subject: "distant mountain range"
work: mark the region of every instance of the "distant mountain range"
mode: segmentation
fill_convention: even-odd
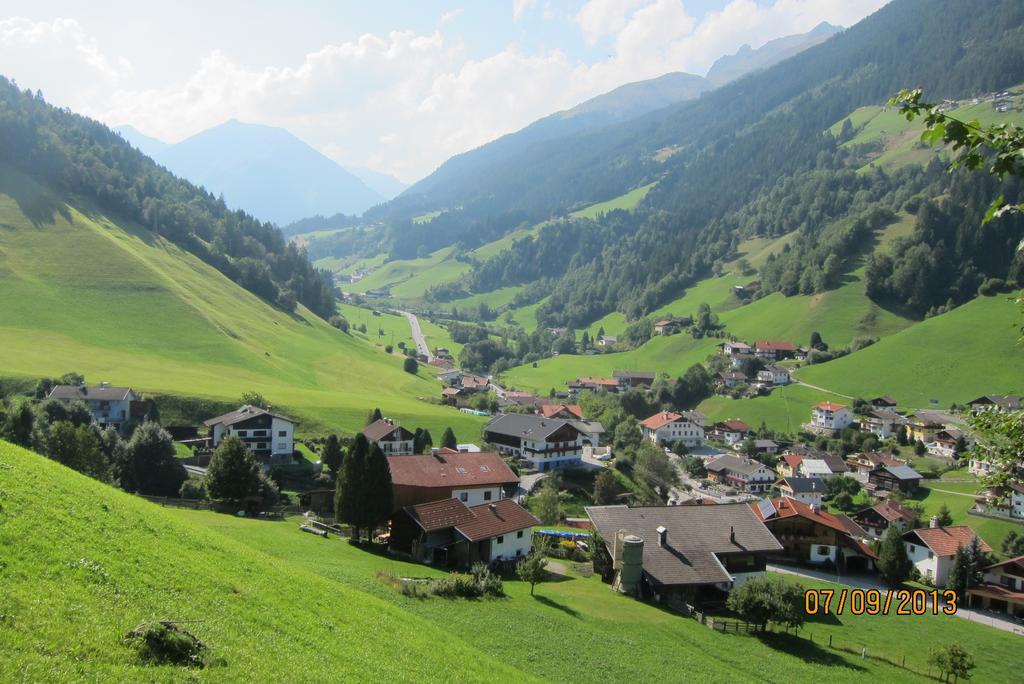
[[[843,30],[843,27],[833,25],[824,21],[809,32],[783,37],[768,42],[754,50],[747,44],[743,45],[735,54],[724,56],[716,61],[708,71],[706,78],[715,87],[719,86],[756,71],[770,67],[826,40],[833,35]]]
[[[283,225],[312,215],[357,214],[398,194],[406,186],[392,176],[360,168],[345,169],[284,129],[231,120],[218,126],[208,129],[175,144],[169,144],[143,134],[130,126],[122,126],[115,129],[130,143],[171,171],[224,198],[229,206],[247,211],[261,219]]]

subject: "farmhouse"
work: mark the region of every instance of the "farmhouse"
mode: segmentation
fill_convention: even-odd
[[[716,439],[723,442],[727,445],[732,446],[742,442],[751,432],[751,427],[739,419],[732,419],[715,423],[711,428],[710,433]]]
[[[637,387],[650,388],[658,375],[654,372],[634,371],[617,370],[613,372],[613,378],[618,382],[620,389],[624,390]]]
[[[928,579],[938,587],[944,587],[957,550],[962,546],[967,546],[977,537],[971,527],[963,526],[938,527],[937,520],[933,518],[930,527],[911,530],[902,536],[910,559],[923,577]],[[980,546],[983,551],[991,553],[992,549],[979,537]]]
[[[388,419],[380,419],[365,427],[362,433],[369,441],[378,445],[385,455],[405,455],[414,453],[414,437],[413,433]]]
[[[654,323],[654,335],[671,335],[676,334],[683,330],[686,326],[691,325],[694,320],[690,317],[672,318],[660,319]]]
[[[731,341],[727,341],[718,345],[719,353],[726,356],[731,356],[735,354],[750,355],[752,351],[751,347],[743,342]]]
[[[909,439],[916,441],[920,441],[926,444],[934,441],[937,434],[947,427],[957,427],[962,421],[942,411],[932,410],[922,410],[906,417],[905,422]]]
[[[781,497],[750,504],[752,510],[775,536],[783,548],[778,557],[814,564],[833,564],[838,570],[863,572],[870,569],[877,556],[861,539],[867,535],[856,523],[846,516],[827,512],[818,505],[805,503],[793,498]]]
[[[983,583],[967,590],[970,608],[1001,612],[1018,619],[1024,618],[1024,556],[1019,556],[988,566],[985,570]]]
[[[113,387],[103,381],[99,386],[73,385],[55,385],[48,394],[47,399],[58,400],[63,402],[80,401],[84,402],[88,408],[93,420],[102,428],[112,427],[123,433],[130,425],[145,422],[150,412],[150,403],[144,400],[129,387]]]
[[[867,481],[867,475],[872,471],[882,466],[893,466],[906,465],[905,461],[894,457],[890,454],[882,452],[864,452],[847,456],[846,463],[849,469],[855,476],[863,476],[863,481]]]
[[[747,353],[735,353],[728,356],[731,368],[735,370],[743,369],[746,364],[757,358],[755,355]]]
[[[486,563],[502,560],[512,560],[529,554],[532,540],[531,527],[541,524],[538,519],[511,499],[469,506],[455,498],[407,506],[393,519],[389,547],[393,551],[409,554],[416,560],[434,564],[456,567],[467,567],[478,561]]]
[[[759,371],[757,377],[758,381],[767,385],[778,386],[783,386],[789,384],[790,380],[790,371],[784,367],[774,364],[772,364]]]
[[[859,424],[861,431],[870,433],[883,440],[890,437],[896,436],[904,418],[898,414],[891,410],[881,409],[874,409],[860,417]]]
[[[759,340],[755,343],[754,350],[755,355],[766,361],[774,361],[793,357],[796,347],[792,342],[773,340]]]
[[[772,471],[760,462],[745,458],[729,455],[723,455],[707,463],[706,467],[709,479],[748,493],[769,492],[775,479]]]
[[[834,473],[825,460],[819,459],[804,458],[800,463],[798,470],[799,475],[803,477],[826,479],[833,477]]]
[[[255,456],[265,464],[292,461],[294,448],[293,441],[295,422],[288,418],[251,405],[244,405],[237,410],[205,421],[204,425],[210,429],[209,438],[211,447],[216,448],[227,435],[235,436],[241,439]]]
[[[866,488],[868,492],[877,495],[883,492],[893,492],[897,491],[907,494],[913,493],[919,486],[922,476],[907,465],[881,466],[868,473],[868,478]]]
[[[917,522],[917,514],[896,501],[886,499],[868,508],[857,511],[851,518],[872,537],[881,538],[890,526],[895,526],[898,531],[904,532],[914,526]]]
[[[539,407],[538,414],[546,418],[555,418],[569,420],[582,420],[584,417],[582,409],[578,404],[547,404]]]
[[[986,395],[973,400],[969,402],[970,410],[974,413],[989,410],[1003,413],[1020,410],[1022,407],[1021,398],[1017,396],[1001,395]]]
[[[767,554],[781,550],[778,542],[745,504],[724,504],[709,506],[636,507],[618,506],[591,506],[584,509],[594,526],[599,530],[613,562],[615,574],[614,586],[621,591],[677,606],[687,604],[700,606],[709,601],[721,601],[729,590],[752,577],[762,576],[765,571]]]
[[[498,454],[490,452],[464,453],[448,449],[440,449],[436,453],[404,456],[396,455],[387,457],[391,475],[395,510],[418,504],[453,498],[469,506],[499,500],[513,494],[520,480]]]
[[[782,455],[776,467],[776,471],[783,477],[787,477],[800,476],[800,465],[804,459],[803,455],[786,452]]]
[[[853,424],[853,413],[847,406],[827,401],[816,405],[812,412],[812,419],[809,427],[820,432],[835,432],[848,427]]]
[[[775,488],[780,496],[791,498],[806,504],[821,506],[824,495],[828,492],[825,481],[819,478],[795,477],[788,477],[776,482]]]
[[[728,389],[747,382],[748,378],[744,373],[736,371],[724,371],[716,374],[714,382],[719,389]]]
[[[568,385],[568,389],[572,392],[577,393],[582,390],[595,391],[617,392],[620,388],[620,384],[618,380],[603,378],[581,377]]]
[[[706,417],[699,412],[687,411],[679,413],[662,411],[640,422],[643,438],[649,440],[657,445],[667,445],[682,441],[687,447],[698,447],[703,444],[705,433],[704,428]]]
[[[883,395],[881,396],[872,398],[868,402],[874,410],[890,411],[895,412],[898,405],[897,401],[888,395]]]
[[[1005,487],[990,488],[980,493],[975,499],[974,510],[979,513],[1007,517],[1017,519],[1024,519],[1024,483],[1012,482]]]
[[[492,444],[502,453],[513,455],[527,460],[534,469],[545,471],[581,463],[584,436],[572,422],[561,419],[549,419],[539,416],[515,414],[501,414],[492,419],[484,429],[484,440]]]

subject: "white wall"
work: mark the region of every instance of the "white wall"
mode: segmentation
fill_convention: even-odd
[[[452,497],[461,501],[467,506],[472,506],[497,501],[502,498],[502,491],[500,486],[495,486],[491,487],[467,488],[452,491]],[[486,498],[488,493],[491,498]],[[465,495],[465,500],[461,497]]]
[[[292,423],[275,417],[272,421],[271,430],[271,446],[272,454],[286,454],[290,455],[294,449],[294,427]]]
[[[812,544],[810,551],[809,561],[813,563],[822,563],[829,561],[835,562],[836,558],[836,547],[831,545],[826,545]],[[826,550],[826,553],[821,553],[821,550]]]
[[[947,567],[943,573],[940,567],[939,558],[930,553],[930,549],[926,546],[915,543],[905,542],[907,550],[908,556],[923,577],[927,577],[937,586],[944,586],[946,581]]]
[[[519,556],[524,556],[528,554],[532,545],[532,537],[530,527],[522,530],[491,539],[490,550],[490,562],[500,558],[509,559]]]

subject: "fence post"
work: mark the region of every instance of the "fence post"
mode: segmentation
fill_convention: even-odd
[[[833,636],[831,633],[829,636],[829,648],[832,648],[832,642]]]
[[[862,660],[866,658],[866,647],[862,647],[862,655],[861,653]]]

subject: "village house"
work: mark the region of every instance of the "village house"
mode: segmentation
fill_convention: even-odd
[[[567,386],[571,393],[577,393],[584,390],[598,392],[602,391],[609,392],[617,392],[620,388],[619,380],[603,378],[580,377]]]
[[[851,518],[873,538],[882,538],[890,526],[894,526],[898,531],[902,533],[915,526],[918,520],[917,513],[897,502],[887,499],[858,511]]]
[[[881,409],[874,409],[860,417],[859,422],[860,431],[871,433],[881,440],[896,436],[903,421],[903,417],[891,410]]]
[[[510,498],[469,506],[456,498],[407,506],[393,518],[389,546],[391,551],[410,555],[414,560],[447,567],[468,567],[477,562],[490,563],[503,560],[514,560],[529,554],[532,542],[532,527],[541,523],[538,519]]]
[[[1024,619],[1024,556],[1019,556],[988,566],[985,570],[983,583],[977,586],[968,588],[968,604],[971,609],[978,609],[1004,613],[1019,620]]]
[[[851,472],[851,475],[856,476],[866,482],[868,474],[873,471],[882,466],[893,466],[906,465],[906,461],[894,457],[887,453],[881,452],[863,452],[848,456],[846,460],[846,464]]]
[[[861,540],[867,535],[856,523],[846,516],[827,512],[818,505],[810,504],[788,497],[782,497],[749,504],[751,509],[779,541],[783,549],[772,556],[817,565],[830,564],[841,572],[865,572],[871,569],[877,554]]]
[[[519,478],[507,465],[499,454],[492,452],[462,452],[449,449],[439,449],[429,454],[413,455],[396,455],[387,457],[392,483],[394,507],[397,511],[409,506],[441,500],[454,498],[469,506],[500,500],[513,495],[519,483]]]
[[[968,469],[971,474],[980,477],[985,477],[992,473],[995,466],[992,462],[985,459],[972,456],[969,460],[968,465]]]
[[[605,430],[600,422],[587,420],[583,414],[582,408],[575,404],[561,404],[553,405],[549,404],[539,407],[538,414],[546,418],[567,420],[582,434],[583,446],[598,447]]]
[[[812,412],[812,419],[808,427],[817,432],[836,432],[851,426],[854,420],[852,411],[847,406],[829,401],[825,401],[816,405]]]
[[[645,388],[649,389],[653,384],[657,377],[656,372],[632,371],[617,370],[613,372],[613,377],[618,383],[620,390],[624,391],[633,388]]]
[[[124,433],[130,425],[143,423],[148,419],[151,409],[150,402],[142,400],[140,396],[129,387],[112,387],[106,381],[97,386],[59,384],[53,387],[46,398],[63,402],[81,401],[85,403],[94,421],[101,428],[113,427],[119,432]]]
[[[778,453],[779,447],[777,443],[769,439],[754,439],[752,441],[753,453],[757,455],[773,455]],[[738,451],[745,449],[745,444],[742,443],[734,445],[734,449]]]
[[[556,418],[568,420],[582,420],[584,416],[582,409],[578,404],[547,404],[539,407],[538,414],[546,418]]]
[[[933,442],[938,433],[948,427],[958,427],[963,421],[945,412],[936,410],[921,410],[906,417],[904,422],[907,430],[908,438],[912,441],[919,441],[926,444]]]
[[[502,414],[493,418],[484,429],[484,440],[493,445],[502,453],[516,456],[529,462],[531,467],[537,470],[544,471],[581,464],[584,436],[572,422],[561,419],[550,419],[540,416],[516,414]]]
[[[596,342],[596,346],[603,351],[608,351],[616,345],[617,341],[617,337],[612,336],[602,335],[597,338]]]
[[[412,432],[396,424],[390,419],[378,419],[364,428],[362,434],[372,443],[376,443],[385,455],[410,455],[414,453],[414,436]]]
[[[794,355],[796,346],[791,342],[775,340],[759,340],[755,343],[754,350],[755,355],[765,361],[775,361],[790,358]]]
[[[791,498],[806,504],[820,506],[827,491],[827,487],[824,480],[817,478],[795,477],[787,477],[776,482],[775,489],[779,496]]]
[[[883,395],[881,396],[872,398],[868,402],[872,408],[872,409],[880,411],[889,411],[896,412],[898,404],[895,399],[888,395]]]
[[[687,326],[691,325],[694,320],[690,317],[685,317],[681,318],[669,318],[657,320],[654,324],[654,335],[673,335],[679,333]]]
[[[937,519],[933,518],[929,528],[920,528],[904,533],[903,538],[909,558],[921,575],[938,587],[946,587],[950,569],[957,551],[960,547],[970,545],[976,536],[970,527],[962,526],[939,527]],[[979,538],[980,546],[983,551],[991,553],[992,549],[988,544]]]
[[[738,354],[743,355],[752,355],[752,350],[750,346],[742,342],[734,341],[727,341],[718,345],[719,353],[726,356],[730,356]]]
[[[293,442],[295,421],[265,409],[248,405],[244,405],[235,411],[204,421],[204,425],[209,429],[209,445],[216,449],[226,436],[235,436],[242,440],[257,459],[265,465],[273,463],[289,463],[293,461],[294,446]]]
[[[798,474],[803,477],[825,479],[831,478],[836,475],[825,460],[820,458],[805,458],[801,460],[798,469]]]
[[[591,506],[584,509],[594,526],[598,529],[613,561],[614,576],[613,587],[628,594],[637,595],[678,608],[689,605],[700,608],[707,602],[721,603],[729,591],[751,578],[764,576],[767,556],[782,547],[746,504],[723,504],[710,506],[631,507],[623,506]]]
[[[922,476],[907,465],[881,466],[868,473],[868,478],[866,488],[868,492],[877,496],[883,496],[888,492],[898,491],[907,494],[913,493],[919,486]]]
[[[677,412],[662,411],[640,422],[643,437],[657,445],[670,445],[681,441],[686,447],[698,447],[703,445],[705,434],[705,416],[699,412],[691,411]]]
[[[741,370],[750,362],[757,358],[754,354],[735,353],[728,356],[731,368],[734,370]]]
[[[719,391],[723,389],[730,389],[738,385],[746,383],[748,379],[744,373],[736,371],[725,371],[716,374],[714,382]]]
[[[743,441],[752,431],[749,425],[737,418],[718,422],[713,425],[710,430],[710,435],[715,439],[724,443],[729,446],[733,446]]]
[[[972,413],[976,413],[989,410],[1003,413],[1021,410],[1022,407],[1021,398],[1017,396],[1003,395],[986,395],[973,400],[968,404]]]
[[[800,346],[795,349],[794,353],[793,358],[798,361],[805,361],[809,355],[811,350],[809,347]]]
[[[1003,488],[989,488],[981,492],[975,499],[974,511],[981,514],[998,516],[1024,520],[1024,483],[1012,482]]]
[[[788,385],[790,382],[790,371],[784,367],[775,364],[771,364],[758,372],[757,377],[758,381],[767,385],[778,386]]]
[[[957,453],[957,446],[962,440],[966,447],[966,440],[963,431],[957,428],[948,427],[936,433],[934,440],[926,445],[928,453],[938,456],[948,458],[953,458]]]
[[[723,455],[706,463],[706,467],[708,479],[733,488],[739,491],[754,494],[758,493],[769,492],[775,480],[774,474],[767,466],[755,460],[729,455]]]
[[[800,465],[804,459],[803,455],[787,452],[781,456],[777,465],[776,470],[781,477],[789,477],[800,476]]]

